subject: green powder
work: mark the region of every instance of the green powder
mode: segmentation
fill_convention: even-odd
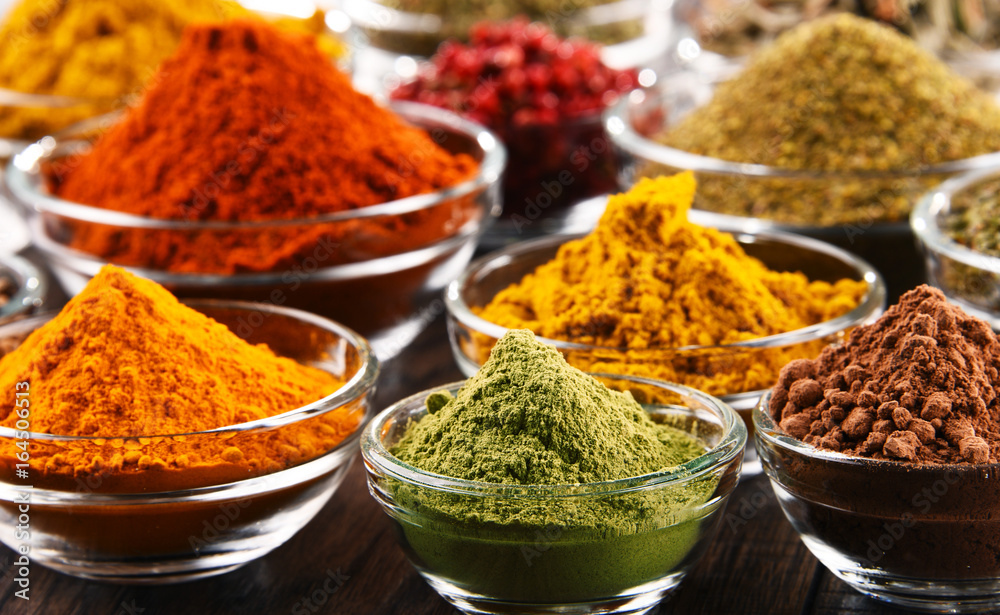
[[[835,171],[908,171],[1000,150],[1000,108],[992,98],[903,35],[869,20],[845,14],[813,20],[781,35],[773,45],[760,51],[741,74],[719,86],[710,102],[689,114],[657,139],[672,147],[735,162],[755,163],[789,169]],[[942,178],[907,176],[892,179],[815,181],[763,180],[742,176],[730,178],[702,175],[695,207],[737,215],[762,217],[799,224],[826,225],[904,220],[917,196]]]
[[[401,460],[421,469],[454,478],[491,483],[497,496],[480,497],[394,483],[394,494],[401,511],[398,517],[411,558],[422,571],[473,592],[497,596],[509,601],[559,603],[595,600],[663,579],[687,566],[704,532],[703,525],[722,505],[720,497],[712,498],[720,477],[716,472],[681,485],[568,497],[573,487],[552,489],[549,496],[531,495],[541,487],[612,481],[672,469],[707,452],[705,444],[675,427],[654,421],[630,393],[610,390],[594,378],[568,365],[557,351],[536,341],[529,330],[510,331],[498,342],[485,366],[452,397],[445,393],[432,394],[426,401],[429,413],[413,425],[390,451]],[[669,422],[670,413],[656,414]]]
[[[671,468],[704,454],[705,447],[679,429],[654,423],[629,393],[610,390],[593,378],[569,365],[557,351],[536,341],[529,330],[514,330],[503,337],[493,349],[490,359],[450,402],[435,394],[426,401],[431,414],[412,427],[392,451],[399,459],[424,470],[464,480],[521,485],[592,483],[628,478]]]

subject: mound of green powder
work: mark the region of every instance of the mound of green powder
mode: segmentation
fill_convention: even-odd
[[[488,362],[452,397],[447,393],[433,393],[426,402],[429,413],[410,426],[390,452],[409,465],[450,477],[497,484],[484,496],[452,492],[389,480],[404,547],[419,570],[435,580],[510,603],[571,604],[623,595],[652,583],[677,584],[683,571],[698,558],[725,503],[715,492],[723,468],[683,483],[597,494],[575,485],[635,477],[675,467],[706,453],[706,445],[680,429],[654,421],[630,393],[611,390],[594,378],[570,366],[557,351],[536,341],[529,330],[514,330],[505,335],[494,348]],[[546,495],[526,486],[568,485]]]
[[[446,394],[433,394],[427,401],[430,414],[411,427],[391,452],[401,460],[424,470],[455,478],[485,482],[524,485],[576,484],[618,480],[669,469],[704,454],[704,446],[687,434],[671,426],[654,423],[630,393],[611,390],[592,377],[569,365],[558,351],[535,340],[529,330],[514,330],[505,335],[496,345],[484,367],[452,398]]]
[[[709,103],[693,111],[657,139],[671,147],[735,162],[757,163],[782,168],[833,171],[908,171],[1000,150],[1000,106],[989,96],[911,40],[888,27],[860,17],[844,14],[810,21],[780,36],[773,45],[761,50],[738,76],[720,85]],[[891,180],[765,181],[747,177],[728,178],[701,176],[697,207],[730,214],[766,217],[786,222],[826,226],[846,222],[905,219],[915,196],[941,178],[905,177]]]

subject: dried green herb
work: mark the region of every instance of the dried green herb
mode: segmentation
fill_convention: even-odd
[[[1000,108],[992,98],[901,34],[868,20],[845,14],[816,19],[784,34],[771,46],[761,51],[739,76],[719,86],[711,102],[686,116],[657,139],[672,147],[735,162],[750,162],[789,169],[834,172],[906,172],[911,174],[895,177],[779,180],[703,175],[696,207],[732,214],[764,217],[790,223],[826,226],[841,223],[903,220],[917,195],[942,178],[916,175],[915,171],[937,164],[1000,150]]]

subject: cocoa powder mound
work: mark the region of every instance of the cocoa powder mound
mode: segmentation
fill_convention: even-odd
[[[923,285],[907,293],[873,324],[856,328],[844,345],[826,348],[816,360],[795,360],[783,368],[770,400],[769,413],[786,433],[818,448],[869,458],[935,464],[990,463],[1000,461],[1000,401],[997,397],[1000,342],[987,323],[950,304],[939,290]]]

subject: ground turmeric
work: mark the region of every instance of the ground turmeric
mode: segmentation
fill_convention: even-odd
[[[687,346],[717,346],[794,330],[839,316],[856,307],[868,288],[866,282],[843,279],[834,284],[809,280],[803,273],[770,271],[762,262],[747,255],[731,235],[688,222],[687,213],[695,195],[696,181],[690,172],[670,177],[643,180],[626,194],[612,196],[594,233],[562,245],[554,259],[499,293],[486,307],[473,309],[485,320],[510,328],[529,328],[541,337],[615,349],[568,353],[569,362],[586,371],[633,374],[682,383],[715,394],[729,394],[771,387],[781,367],[794,358],[815,356],[827,342],[821,341],[779,349],[753,352],[714,348],[678,354],[669,350]]]
[[[72,484],[82,478],[107,490],[151,492],[221,483],[279,470],[328,451],[357,427],[364,410],[347,406],[321,416],[267,432],[159,437],[210,430],[269,417],[318,401],[343,386],[343,381],[330,373],[276,355],[265,345],[252,345],[239,338],[224,325],[184,305],[159,285],[108,265],[56,317],[32,333],[17,349],[0,359],[0,390],[12,401],[16,390],[30,390],[30,432],[88,438],[73,442],[55,442],[32,438],[30,460],[37,485]],[[13,401],[0,405],[0,426],[16,428],[18,418]],[[18,452],[11,441],[0,447],[0,465],[8,465]]]

